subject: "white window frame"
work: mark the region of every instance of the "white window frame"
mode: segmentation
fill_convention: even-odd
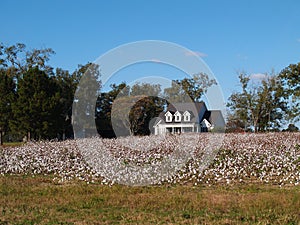
[[[173,115],[168,111],[165,115],[166,119],[166,122],[172,122],[172,119]]]
[[[190,120],[190,113],[187,111],[185,111],[183,115],[184,119],[185,122],[189,122]]]
[[[172,116],[166,116],[166,122],[172,122]]]
[[[175,118],[175,122],[181,122],[182,118],[182,116],[180,112],[178,111],[176,111],[175,115],[174,113]]]

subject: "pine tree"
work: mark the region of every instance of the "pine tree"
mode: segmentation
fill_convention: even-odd
[[[0,68],[0,145],[4,144],[3,143],[3,134],[7,133],[9,130],[9,123],[12,119],[12,110],[11,106],[14,101],[15,95],[15,85],[13,79],[8,74],[8,70],[6,70],[2,68],[1,70]]]
[[[40,70],[36,67],[35,67],[28,70],[18,81],[17,100],[12,105],[14,120],[10,123],[14,131],[22,135],[27,135],[27,140],[33,139],[50,138],[55,137],[55,129],[54,122],[58,117],[57,104],[60,98],[57,86],[53,80],[45,72]]]

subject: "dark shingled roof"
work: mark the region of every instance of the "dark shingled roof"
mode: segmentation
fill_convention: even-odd
[[[219,127],[224,128],[225,126],[225,121],[223,116],[221,110],[211,110],[210,113],[211,111],[210,115],[209,120],[210,123],[214,124],[215,127]]]
[[[204,102],[202,101],[203,102],[189,103],[178,103],[170,104],[167,108],[167,110],[159,114],[159,115],[160,116],[155,119],[154,126],[155,126],[160,122],[161,124],[165,124],[165,113],[168,111],[174,114],[178,111],[182,114],[186,111],[188,111],[191,115],[190,121],[186,122],[184,121],[178,122],[172,121],[172,123],[198,123],[198,124],[204,120],[205,119],[210,123],[216,127],[220,127],[224,128],[225,126],[225,122],[221,111],[219,110],[207,110],[207,108]]]
[[[191,119],[188,123],[192,122],[193,123],[200,123],[204,118],[205,112],[207,112],[207,110],[206,106],[204,102],[199,102],[195,103],[179,103],[171,104],[167,107],[167,111],[171,112],[173,114],[177,111],[178,111],[182,114],[186,111],[188,111],[191,115]],[[161,112],[159,116],[162,120],[162,122],[165,122],[165,113],[167,112]],[[184,121],[180,121],[183,123],[184,123]]]

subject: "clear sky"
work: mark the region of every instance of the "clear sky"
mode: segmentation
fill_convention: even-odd
[[[210,0],[181,1],[177,0],[138,0],[106,0],[91,1],[45,0],[1,0],[0,5],[1,12],[0,17],[1,24],[0,35],[0,42],[6,44],[25,43],[29,49],[36,48],[51,47],[57,54],[51,58],[50,64],[55,67],[60,67],[74,72],[78,64],[84,64],[92,61],[109,50],[125,43],[143,40],[162,40],[176,43],[199,53],[215,75],[223,90],[226,100],[232,91],[238,89],[237,71],[245,71],[250,74],[255,74],[269,72],[273,69],[278,72],[290,64],[300,62],[300,0],[235,0],[222,1]]]

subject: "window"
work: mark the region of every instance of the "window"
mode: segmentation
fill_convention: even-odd
[[[182,116],[180,112],[176,111],[175,115],[174,113],[175,118],[175,122],[181,122],[181,116]]]
[[[190,121],[190,116],[191,114],[187,111],[185,111],[183,115],[184,119],[185,123],[186,122]]]
[[[166,122],[172,122],[172,116],[166,116]]]
[[[172,122],[172,119],[173,115],[168,111],[165,115],[166,119],[166,122]]]

